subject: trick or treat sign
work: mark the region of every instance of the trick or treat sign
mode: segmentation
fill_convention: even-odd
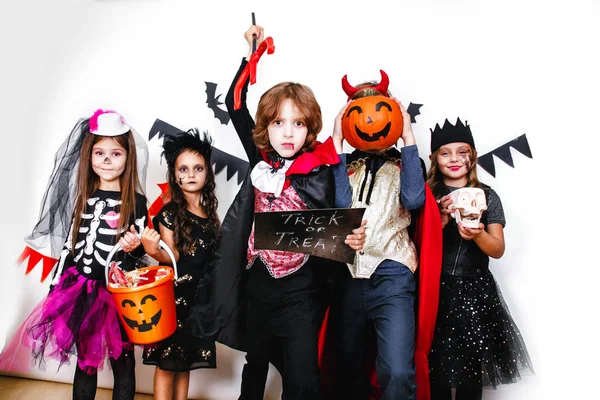
[[[365,208],[357,208],[353,209],[329,209],[275,212],[255,212],[255,249],[279,250],[309,254],[346,263],[353,263],[355,251],[344,242],[347,235],[351,234],[352,230],[360,226]]]

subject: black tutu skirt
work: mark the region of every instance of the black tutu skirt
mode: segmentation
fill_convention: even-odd
[[[464,385],[491,385],[495,387],[499,384],[513,383],[519,379],[523,370],[534,371],[522,337],[508,310],[491,272],[488,270],[484,275],[463,277],[442,274],[441,281],[439,307],[432,349],[429,356],[431,385],[438,387],[456,387]]]
[[[198,338],[191,335],[185,325],[189,312],[194,300],[194,294],[199,278],[194,278],[189,274],[185,274],[174,282],[175,286],[177,328],[173,335],[156,344],[145,346],[143,353],[143,363],[147,365],[154,365],[163,370],[178,372],[183,372],[201,368],[216,368],[216,348],[214,340]]]

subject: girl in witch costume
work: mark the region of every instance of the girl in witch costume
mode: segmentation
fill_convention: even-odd
[[[48,235],[61,236],[61,227],[67,227],[65,218],[69,213],[64,210],[72,210],[70,229],[54,274],[50,293],[34,310],[22,326],[27,332],[23,343],[31,347],[34,360],[41,368],[45,368],[44,357],[56,359],[61,365],[68,362],[71,356],[76,354],[77,362],[73,385],[73,399],[94,399],[97,387],[97,371],[103,367],[104,359],[108,356],[114,377],[113,399],[133,399],[135,392],[134,356],[133,349],[120,323],[113,298],[106,289],[105,274],[106,257],[117,241],[123,250],[116,259],[124,270],[134,269],[143,253],[142,247],[133,252],[141,243],[135,234],[146,226],[146,197],[142,194],[147,150],[144,142],[125,122],[122,116],[113,111],[98,110],[90,118],[80,120],[57,155],[55,169],[45,196],[40,220],[29,239],[34,240]],[[67,202],[66,198],[74,198],[74,204]],[[136,156],[139,150],[141,159]]]
[[[452,399],[451,388],[456,388],[456,400],[473,400],[482,398],[482,386],[514,382],[520,378],[519,370],[528,369],[533,371],[530,359],[522,337],[510,314],[489,268],[489,257],[499,258],[503,255],[505,246],[503,230],[505,219],[500,199],[493,189],[479,182],[476,171],[477,155],[470,127],[459,119],[454,126],[447,119],[442,128],[437,124],[431,135],[431,164],[426,180],[439,202],[443,227],[443,262],[438,313],[433,344],[429,359],[432,400]],[[449,195],[452,191],[466,187],[483,188],[487,202],[487,210],[482,213],[479,228],[469,228],[450,217],[452,200]]]
[[[154,378],[154,399],[187,399],[189,384],[190,370],[201,368],[216,368],[216,353],[214,341],[194,338],[185,331],[184,325],[194,300],[194,293],[199,280],[206,280],[208,267],[220,221],[217,214],[218,201],[215,194],[215,178],[211,163],[211,140],[205,135],[202,139],[196,129],[174,136],[165,136],[163,144],[163,155],[167,163],[167,172],[171,201],[162,208],[153,221],[155,227],[159,232],[149,228],[144,229],[141,240],[148,254],[158,261],[161,265],[172,263],[170,256],[157,245],[161,238],[172,249],[176,259],[179,278],[174,282],[176,303],[177,327],[175,333],[158,344],[145,347],[143,355],[144,364],[156,366]]]
[[[427,301],[436,297],[439,281],[441,242],[441,229],[436,204],[424,181],[424,173],[412,129],[410,117],[401,102],[388,93],[389,78],[385,72],[381,70],[381,82],[367,82],[354,87],[348,83],[346,76],[341,81],[349,101],[337,116],[332,137],[343,162],[334,167],[336,183],[344,179],[349,180],[350,186],[336,185],[336,206],[341,207],[366,207],[365,218],[369,221],[364,249],[356,254],[354,264],[348,264],[345,279],[341,279],[339,301],[332,306],[331,317],[334,329],[340,330],[337,341],[337,381],[335,398],[364,400],[373,397],[384,399],[416,399],[415,356],[420,399],[428,398],[427,388],[428,380],[422,373],[435,318],[435,304]],[[378,132],[367,134],[382,136],[375,142],[359,130],[360,120],[342,130],[342,118],[357,113],[380,119],[380,109],[403,114],[401,120],[389,119],[385,128]],[[371,376],[373,391],[368,378],[372,371],[365,370],[365,364],[370,365],[368,324],[374,327],[377,348],[374,362],[376,376]],[[352,154],[343,154],[342,145],[345,135],[359,137],[353,141],[357,147]],[[415,301],[418,292],[420,307],[419,319],[415,319]],[[379,96],[372,101],[375,112],[369,108],[368,96]],[[401,136],[403,147],[399,151],[393,146]],[[419,233],[415,234],[415,219],[419,220]],[[418,266],[421,279],[418,283],[415,276]],[[419,330],[420,340],[415,340],[415,330]],[[402,123],[401,129],[393,128],[396,123]],[[418,251],[415,240],[422,248]],[[367,125],[360,127],[366,131]]]
[[[246,106],[247,81],[243,82],[240,109],[234,107],[235,87],[248,62],[250,55],[243,62],[226,97],[227,109],[249,159],[249,173],[226,215],[217,239],[217,245],[211,266],[213,273],[213,302],[215,317],[214,321],[205,321],[203,306],[194,307],[191,317],[195,319],[194,329],[200,334],[218,333],[217,341],[234,348],[247,352],[243,373],[240,399],[263,400],[269,362],[273,362],[282,374],[283,398],[309,400],[319,398],[319,378],[317,339],[320,322],[317,316],[315,300],[315,273],[313,269],[319,259],[305,254],[254,249],[253,212],[300,210],[311,208],[330,208],[334,206],[333,174],[329,165],[339,162],[332,140],[320,144],[316,139],[322,125],[321,111],[312,91],[299,83],[285,82],[276,85],[260,96],[255,123]],[[357,228],[345,241],[355,249],[360,249],[364,240],[364,228]],[[263,28],[253,25],[244,35],[250,46],[254,35],[259,45],[263,40]],[[203,289],[200,285],[195,295],[200,297]]]

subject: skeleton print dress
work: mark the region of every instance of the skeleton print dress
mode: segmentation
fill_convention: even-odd
[[[97,190],[87,201],[81,220],[74,251],[72,251],[72,229],[62,251],[58,266],[55,271],[50,293],[34,310],[26,322],[28,330],[27,344],[31,347],[34,360],[43,368],[45,356],[57,360],[62,364],[68,362],[71,355],[77,354],[77,361],[80,368],[91,374],[102,368],[106,356],[117,359],[123,351],[133,349],[120,323],[114,301],[106,288],[105,275],[106,256],[117,242],[117,228],[121,203],[120,192]],[[146,197],[137,193],[134,215],[124,229],[128,229],[133,224],[140,233],[147,224]],[[131,253],[118,252],[114,258],[124,270],[133,269],[144,254],[142,246]]]
[[[214,248],[215,236],[214,228],[210,226],[207,218],[202,218],[186,210],[193,223],[191,234],[193,244],[188,252],[179,251],[180,255],[177,263],[178,279],[174,282],[175,288],[177,327],[175,333],[158,344],[145,347],[143,355],[143,364],[154,365],[163,370],[182,372],[200,368],[216,368],[216,355],[215,344],[213,340],[193,337],[185,331],[185,325],[190,309],[194,302],[195,291],[199,281],[207,278],[207,269],[209,260]],[[156,230],[160,224],[173,231],[174,224],[176,204],[170,203],[165,205],[153,221]]]

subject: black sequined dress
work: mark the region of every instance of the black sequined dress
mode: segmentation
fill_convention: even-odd
[[[516,382],[520,377],[523,370],[528,369],[533,372],[532,364],[522,337],[506,306],[499,288],[489,268],[489,257],[485,255],[473,241],[467,241],[461,238],[455,220],[451,219],[444,229],[444,250],[438,313],[433,343],[429,357],[430,369],[430,379],[432,387],[448,387],[490,385],[495,387],[499,384]],[[481,222],[485,225],[495,223],[506,224],[500,198],[490,187],[483,186],[489,210],[483,212]],[[438,198],[456,189],[444,186],[439,193],[434,193]]]
[[[199,217],[192,213],[187,211],[194,224],[191,234],[195,241],[187,253],[180,252],[179,260],[177,264],[178,278],[174,283],[176,304],[177,326],[175,333],[158,344],[145,346],[143,354],[143,364],[159,366],[163,370],[182,372],[200,368],[216,368],[216,353],[214,340],[195,338],[186,333],[184,325],[191,307],[194,301],[194,296],[199,280],[206,279],[208,263],[213,249],[215,238],[215,231],[209,226],[208,219]],[[175,216],[175,206],[172,202],[163,207],[153,222],[157,230],[160,224],[172,230]]]

